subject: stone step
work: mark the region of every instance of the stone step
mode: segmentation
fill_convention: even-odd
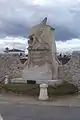
[[[43,83],[51,85],[61,84],[62,81],[60,80],[35,80],[36,82],[36,84],[42,84]],[[21,78],[15,78],[10,81],[13,83],[27,83],[27,80],[25,80]],[[29,80],[28,79],[28,81],[29,81]]]
[[[42,83],[50,85],[56,85],[57,83],[57,85],[62,83],[62,81],[60,80],[38,80],[37,79],[36,84],[42,84]]]
[[[22,78],[15,78],[10,81],[13,83],[27,83],[27,80],[23,80]]]

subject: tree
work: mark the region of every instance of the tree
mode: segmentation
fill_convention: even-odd
[[[6,54],[7,52],[8,54],[9,49],[7,46],[5,49]]]

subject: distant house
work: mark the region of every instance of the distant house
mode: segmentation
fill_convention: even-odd
[[[5,48],[4,52],[10,54],[18,54],[23,56],[25,53],[25,51],[17,49],[13,49],[15,48],[11,49]]]

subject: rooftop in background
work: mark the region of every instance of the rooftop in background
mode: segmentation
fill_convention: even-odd
[[[4,50],[4,52],[23,52],[24,54],[25,51],[17,49],[13,49],[15,48],[12,49]]]

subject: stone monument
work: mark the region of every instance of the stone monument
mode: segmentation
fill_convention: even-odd
[[[39,24],[35,26],[34,26],[31,28],[28,42],[28,60],[25,65],[22,73],[22,78],[25,80],[36,80],[34,81],[43,80],[41,81],[50,80],[57,80],[58,78],[58,64],[59,64],[58,60],[56,56],[56,48],[55,41],[52,36],[53,36],[54,32],[55,29],[51,28],[52,27],[46,24],[47,23],[47,19],[45,16],[45,19]],[[52,33],[53,30],[53,35]]]

